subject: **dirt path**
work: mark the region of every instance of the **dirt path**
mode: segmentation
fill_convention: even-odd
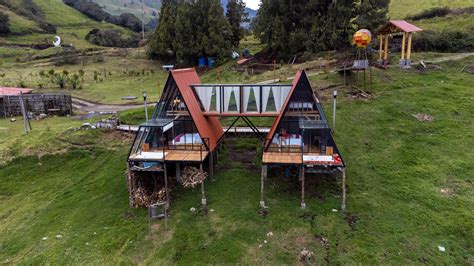
[[[83,100],[82,99],[72,98],[72,104],[73,108],[74,108],[81,111],[90,112],[115,112],[127,110],[132,109],[143,108],[143,104],[137,105],[138,104],[126,105],[119,105],[95,103]]]

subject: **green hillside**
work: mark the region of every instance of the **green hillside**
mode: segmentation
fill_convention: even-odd
[[[392,19],[403,19],[406,17],[434,7],[462,8],[467,7],[474,6],[473,0],[420,0],[416,1],[408,0],[390,0],[389,14]]]
[[[60,0],[32,0],[41,10],[44,14],[45,21],[57,27],[57,34],[49,34],[40,29],[37,22],[33,19],[18,15],[12,10],[4,5],[0,5],[0,10],[10,16],[9,24],[12,31],[12,36],[0,38],[0,45],[5,45],[32,44],[45,41],[53,41],[55,35],[59,35],[63,39],[63,43],[71,44],[79,48],[95,47],[93,45],[84,40],[85,35],[93,28],[106,29],[115,29],[120,31],[125,34],[130,34],[130,31],[121,27],[107,23],[94,21],[78,11],[66,5]],[[12,0],[12,4],[17,2]]]
[[[143,11],[143,16],[146,25],[151,19],[158,18],[156,16],[159,12],[159,1],[134,1],[126,0],[128,1],[120,0],[94,0],[93,2],[97,3],[101,6],[103,6],[106,12],[112,15],[119,15],[123,13],[129,13],[133,14],[139,18],[142,18],[142,9]]]

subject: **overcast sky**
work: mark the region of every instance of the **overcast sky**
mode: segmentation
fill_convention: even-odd
[[[257,10],[259,6],[260,0],[244,0],[244,1],[246,4],[246,6],[252,9],[253,9]]]

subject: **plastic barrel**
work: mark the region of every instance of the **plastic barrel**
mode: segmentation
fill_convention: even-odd
[[[201,57],[198,59],[198,63],[199,67],[206,67],[207,63],[207,58],[205,57]]]
[[[216,66],[216,62],[215,58],[211,57],[209,57],[207,58],[208,62],[208,67],[211,68],[215,67]]]

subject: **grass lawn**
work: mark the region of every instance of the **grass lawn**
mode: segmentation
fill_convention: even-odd
[[[130,138],[107,131],[84,131],[64,133],[64,129],[80,122],[71,118],[46,119],[33,124],[33,135],[21,136],[21,122],[12,123],[0,119],[1,149],[16,148],[15,159],[0,167],[0,261],[17,264],[61,264],[72,263],[91,264],[146,263],[151,264],[194,263],[296,264],[301,249],[305,247],[315,253],[312,262],[320,264],[473,264],[474,215],[472,208],[474,201],[473,183],[474,109],[472,105],[474,76],[459,71],[465,64],[472,61],[472,57],[460,62],[441,63],[442,70],[421,73],[394,68],[387,71],[374,71],[374,98],[368,101],[351,99],[341,92],[338,102],[338,121],[335,137],[348,166],[348,213],[331,211],[340,207],[340,184],[331,177],[307,177],[307,210],[299,209],[300,188],[295,180],[277,178],[279,170],[271,174],[266,186],[266,200],[270,213],[265,219],[258,214],[259,180],[258,141],[250,139],[226,139],[215,180],[206,182],[206,194],[211,211],[207,216],[190,212],[190,207],[198,207],[201,191],[177,187],[173,190],[170,216],[167,229],[162,221],[153,222],[153,236],[149,236],[145,209],[129,209],[124,173]],[[48,140],[60,138],[66,145],[55,148],[66,152],[38,157],[43,139]],[[411,115],[423,112],[433,116],[433,122],[419,122]],[[337,80],[337,76],[312,76],[313,85],[321,80]],[[325,100],[323,104],[330,119],[331,103]],[[438,245],[446,247],[445,253],[438,250]],[[54,152],[54,145],[48,152]]]

